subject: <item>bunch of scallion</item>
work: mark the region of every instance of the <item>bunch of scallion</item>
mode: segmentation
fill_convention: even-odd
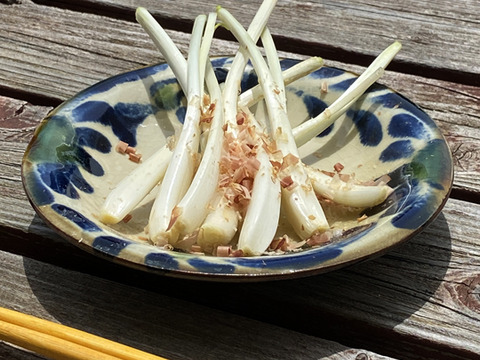
[[[150,213],[147,232],[150,240],[154,245],[220,256],[243,256],[262,255],[280,238],[291,242],[289,249],[293,249],[311,239],[328,239],[329,225],[318,198],[325,198],[342,205],[358,208],[371,207],[384,201],[393,190],[382,180],[368,185],[344,180],[305,165],[300,158],[298,148],[322,132],[344,113],[380,76],[401,47],[397,41],[383,51],[356,81],[334,102],[318,116],[306,121],[296,128],[291,127],[288,117],[285,85],[318,69],[324,64],[321,58],[313,57],[297,64],[282,73],[276,48],[266,23],[277,1],[264,0],[247,30],[224,8],[218,7],[215,12],[197,17],[194,22],[187,61],[164,30],[145,8],[137,8],[136,17],[158,48],[171,68],[187,99],[187,107],[182,130],[173,148],[166,145],[140,164],[111,191],[100,210],[100,220],[108,225],[120,222],[160,183],[160,187]],[[217,26],[222,26],[231,31],[241,46],[233,61],[222,89],[219,84],[210,61],[210,46]],[[249,59],[252,63],[260,84],[240,95],[240,82]],[[296,242],[277,233],[281,213],[299,238]],[[263,43],[265,58],[256,44],[260,38]],[[256,104],[255,114],[250,110]]]

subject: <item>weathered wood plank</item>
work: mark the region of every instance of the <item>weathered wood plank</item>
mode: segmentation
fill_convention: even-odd
[[[324,334],[325,330],[316,326],[318,320],[326,322],[329,334],[356,334],[356,341],[367,342],[370,349],[378,349],[378,344],[391,350],[390,355],[405,356],[405,348],[411,348],[417,359],[426,356],[436,359],[458,356],[465,358],[477,358],[480,353],[480,337],[477,329],[480,325],[480,306],[477,275],[480,264],[477,230],[480,207],[454,200],[450,200],[439,218],[421,234],[397,249],[378,259],[319,277],[283,283],[280,291],[288,296],[285,300],[289,305],[282,304],[272,305],[268,315],[264,314],[262,319],[275,321],[275,313],[282,308],[293,308],[301,302],[305,315],[291,314],[289,320],[298,324],[298,329],[307,333]],[[264,286],[249,285],[241,290],[247,295],[254,292],[268,303],[274,304],[280,293],[275,292],[275,283]],[[232,298],[241,294],[226,286],[223,291],[233,291]],[[286,319],[278,318],[275,323],[281,324]],[[430,339],[432,344],[425,343],[425,338]],[[417,343],[411,344],[411,339],[418,339]],[[362,328],[372,330],[361,333]],[[237,302],[242,303],[242,296]]]
[[[25,350],[4,342],[0,341],[0,359],[17,360],[38,360],[44,358]]]
[[[321,359],[354,359],[362,354],[373,360],[388,358],[369,351],[348,348],[337,343],[310,336],[196,304],[134,287],[71,271],[8,253],[0,252],[1,270],[9,275],[0,277],[0,302],[3,306],[79,329],[171,359]],[[20,359],[32,359],[32,354],[24,354]]]
[[[106,77],[141,66],[158,61],[160,58],[147,36],[138,25],[130,21],[124,21],[91,14],[80,14],[70,11],[26,3],[18,5],[1,5],[0,19],[3,25],[0,34],[6,40],[0,43],[0,87],[54,99],[61,101],[88,86]],[[237,45],[223,41],[215,41],[212,51],[213,54],[233,53]],[[169,32],[184,53],[187,51],[189,35],[181,32]],[[373,50],[376,55],[386,44],[382,43],[378,49]],[[19,29],[18,23],[29,25]],[[325,55],[322,50],[315,55]],[[402,51],[399,55],[406,52],[408,48]]]
[[[335,272],[309,278],[260,284],[225,284],[203,283],[153,276],[105,262],[84,253],[44,228],[39,220],[34,218],[28,235],[2,226],[0,248],[9,251],[19,251],[24,255],[162,294],[179,298],[324,338],[334,339],[354,348],[364,348],[394,357],[424,359],[474,358],[480,355],[480,299],[478,295],[479,280],[476,276],[480,267],[480,250],[477,240],[480,206],[450,199],[439,218],[421,234],[382,257]],[[42,230],[42,237],[33,235]]]
[[[159,55],[139,26],[131,23],[90,14],[79,15],[75,12],[48,7],[26,4],[13,6],[3,6],[0,18],[6,24],[0,31],[10,41],[0,42],[0,59],[0,82],[7,92],[20,92],[32,96],[51,99],[55,103],[59,103],[90,85],[107,77],[159,60]],[[391,72],[387,72],[382,82],[399,91],[424,108],[441,127],[449,141],[456,163],[456,189],[465,191],[464,198],[472,194],[477,202],[480,195],[480,184],[478,173],[479,146],[480,96],[478,87]],[[186,53],[188,45],[188,36],[180,32],[169,33]],[[230,42],[217,40],[212,52],[219,53],[220,49],[229,49],[230,54],[235,51],[236,45]],[[361,67],[330,61],[326,63],[330,65],[361,71]],[[32,22],[23,30],[18,32],[17,25],[21,21]],[[28,12],[36,15],[24,19],[21,15]]]
[[[2,142],[21,143],[28,143],[31,139],[33,134],[41,119],[45,117],[52,108],[47,106],[36,106],[24,101],[0,96],[0,137]]]
[[[370,57],[374,56],[393,40],[400,40],[404,45],[404,51],[397,57],[403,64],[402,69],[437,77],[453,79],[453,74],[457,74],[457,80],[479,84],[480,65],[477,60],[478,48],[480,41],[480,3],[464,0],[453,6],[451,2],[445,0],[437,1],[433,4],[418,0],[385,1],[363,0],[350,1],[345,0],[332,2],[318,0],[309,2],[299,1],[279,1],[269,23],[273,34],[278,37],[278,45],[280,49],[308,55],[321,54],[328,58],[352,62],[364,62]],[[201,12],[213,11],[218,2],[206,1],[157,2],[153,0],[141,1],[82,0],[70,5],[57,1],[44,0],[36,2],[63,6],[74,6],[75,8],[95,12],[103,8],[105,14],[111,13],[132,19],[135,7],[144,6],[167,23],[164,25],[183,30]],[[237,1],[224,0],[219,3],[234,13],[244,25],[248,25],[261,1],[257,0],[243,1],[240,5]]]
[[[52,98],[58,103],[86,87],[106,77],[157,61],[159,57],[149,40],[138,25],[123,21],[86,14],[79,16],[74,12],[25,3],[13,6],[2,6],[1,19],[5,25],[0,31],[8,41],[1,42],[0,83],[10,91],[39,96],[43,98]],[[440,124],[450,142],[457,166],[457,180],[465,190],[478,191],[477,176],[470,176],[478,173],[478,124],[480,117],[479,100],[480,96],[478,88],[470,86],[395,73],[390,73],[381,81],[401,92],[424,108]],[[216,41],[213,53],[219,53],[222,48],[233,54],[237,45],[224,41]],[[185,53],[188,46],[188,35],[178,32],[170,33]],[[31,23],[19,32],[17,24],[26,21]],[[342,67],[353,68],[346,64],[329,62]],[[28,18],[23,17],[26,12],[30,14]]]
[[[480,306],[478,273],[480,249],[478,245],[480,206],[464,201],[450,200],[437,220],[421,234],[380,258],[325,275],[296,280],[258,284],[208,284],[153,276],[105,262],[82,252],[45,227],[27,202],[20,181],[20,159],[37,123],[52,107],[34,106],[22,101],[0,96],[0,249],[99,276],[103,279],[60,269],[26,258],[22,260],[14,255],[2,253],[0,270],[9,276],[0,276],[0,303],[14,307],[24,304],[25,311],[111,337],[154,349],[165,349],[174,358],[186,355],[176,349],[193,340],[195,352],[187,352],[192,357],[231,357],[224,344],[217,344],[210,340],[216,333],[204,324],[211,324],[227,338],[226,345],[244,335],[240,328],[274,329],[275,341],[261,338],[261,343],[250,333],[228,350],[243,349],[242,357],[282,357],[292,343],[306,347],[317,340],[309,336],[334,339],[345,344],[338,356],[328,346],[326,355],[318,355],[322,350],[314,346],[313,354],[330,358],[350,358],[360,354],[359,348],[403,358],[480,358]],[[478,173],[480,98],[479,88],[468,84],[478,84],[478,61],[469,70],[459,67],[458,61],[469,59],[478,47],[478,3],[453,8],[443,0],[433,4],[410,1],[417,7],[405,7],[407,2],[357,0],[353,2],[280,3],[272,29],[279,37],[291,37],[287,29],[304,38],[299,50],[283,42],[284,49],[302,52],[314,33],[303,24],[292,24],[281,16],[291,15],[292,3],[306,17],[307,11],[324,9],[334,21],[361,16],[336,28],[340,46],[336,48],[328,32],[318,46],[334,59],[341,57],[352,63],[361,63],[385,45],[355,48],[355,39],[344,40],[340,30],[352,24],[358,26],[355,36],[374,33],[375,39],[391,40],[384,27],[388,20],[394,28],[396,21],[387,12],[409,18],[401,22],[413,27],[405,30],[407,53],[400,56],[400,64],[425,67],[424,77],[388,72],[382,82],[401,92],[424,108],[444,131],[454,154],[456,172],[455,189],[467,193],[460,198],[478,201],[480,187]],[[26,0],[17,5],[0,5],[0,93],[32,99],[43,105],[58,103],[87,86],[108,76],[156,61],[160,59],[144,32],[130,20],[115,19],[132,13],[136,2],[127,1],[77,1],[75,6],[104,6],[102,16],[37,5]],[[176,30],[188,30],[189,22],[207,2],[199,1],[179,18],[177,10],[162,9],[162,15]],[[296,332],[292,341],[283,347],[283,338],[292,332],[256,322],[258,320],[309,334],[306,340]],[[455,73],[461,77],[448,81],[430,79],[429,69]],[[182,31],[169,31],[185,53],[189,36]],[[215,53],[233,52],[236,46],[226,41],[217,40],[214,47]],[[251,2],[234,3],[244,7],[237,14],[246,24],[251,16]],[[139,336],[134,339],[124,331],[128,323]],[[329,61],[328,63],[358,71],[360,67]],[[451,58],[446,50],[466,50],[460,56]],[[109,304],[110,293],[126,302]],[[187,323],[191,313],[201,320],[199,324]],[[173,333],[179,320],[183,327],[180,335]],[[453,25],[459,28],[451,33],[459,39],[446,38]],[[11,349],[2,344],[0,354]],[[465,74],[477,76],[466,82]],[[85,288],[93,288],[90,294],[85,294]],[[468,41],[461,37],[471,33]],[[182,6],[176,1],[171,8]],[[206,311],[197,317],[197,310]],[[301,357],[308,352],[296,352]]]
[[[437,123],[445,134],[453,154],[456,174],[455,189],[467,192],[463,197],[473,196],[472,201],[479,202],[480,192],[480,161],[480,149],[479,145],[480,137],[480,88],[472,86],[425,78],[393,72],[387,72],[381,82],[402,93],[426,111]],[[81,90],[89,82],[94,80],[84,78],[82,74],[65,83],[61,94],[57,94],[60,88],[47,81],[42,89],[43,96],[61,97],[58,101],[63,100]],[[5,115],[0,124],[3,139],[10,141],[10,137],[14,136],[27,142],[35,127],[34,123],[11,125],[13,120]],[[357,72],[361,72],[363,68],[331,61],[327,61],[327,65],[345,68]],[[22,102],[18,105],[7,105],[15,107],[16,112],[22,112]],[[111,76],[111,69],[104,68],[103,77]],[[31,86],[28,81],[20,87],[28,88]],[[57,77],[55,84],[61,83],[62,79]],[[55,70],[52,70],[52,77],[58,76]],[[33,78],[37,82],[37,87],[41,86],[38,78]],[[42,69],[38,69],[28,74],[38,73]],[[20,129],[9,129],[12,125]],[[26,113],[34,117],[35,113]],[[40,120],[42,116],[38,116],[36,122]],[[17,85],[10,82],[12,87]],[[46,114],[45,110],[39,115]],[[24,119],[30,119],[26,115]],[[29,112],[38,111],[33,109]],[[0,70],[2,66],[0,62]]]
[[[453,196],[461,196],[465,199],[476,202],[480,202],[480,179],[478,175],[480,171],[480,87],[458,84],[451,82],[434,80],[417,76],[394,74],[387,73],[380,81],[404,95],[419,106],[435,121],[442,131],[450,147],[454,161],[455,177],[454,188],[457,192]],[[465,191],[464,195],[457,193]]]
[[[141,28],[132,23],[122,22],[107,18],[81,14],[27,3],[16,5],[0,5],[0,17],[2,24],[0,31],[0,38],[4,39],[0,44],[0,85],[6,89],[55,99],[57,103],[71,96],[82,89],[106,77],[154,62],[158,59],[157,53],[146,37],[141,35]],[[20,28],[18,24],[25,25]]]
[[[436,358],[433,348],[437,348],[451,355],[480,354],[480,304],[477,291],[478,279],[471,277],[480,266],[480,249],[477,242],[479,230],[480,206],[450,199],[439,218],[420,235],[401,247],[376,260],[322,276],[279,283],[232,285],[203,284],[156,277],[109,264],[82,252],[72,245],[64,241],[37,217],[27,201],[20,182],[20,159],[34,125],[51,108],[28,105],[19,100],[0,98],[8,121],[1,121],[0,138],[0,203],[1,249],[29,256],[44,261],[144,287],[148,289],[188,300],[195,299],[203,304],[235,312],[322,337],[340,339],[365,327],[376,335],[355,336],[349,346],[372,349],[380,353],[386,349],[391,356],[402,356],[397,350],[399,341],[413,352],[422,352],[426,358]],[[426,331],[434,344],[422,344],[419,340]],[[257,304],[243,307],[253,295],[260,300]]]

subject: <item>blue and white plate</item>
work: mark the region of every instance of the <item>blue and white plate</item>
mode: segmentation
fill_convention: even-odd
[[[358,222],[356,217],[340,215],[341,211],[328,212],[336,237],[328,244],[282,255],[247,257],[216,257],[165,250],[150,244],[144,231],[154,194],[149,195],[132,214],[132,221],[111,226],[103,225],[97,217],[102,202],[116,183],[137,165],[115,151],[116,144],[121,140],[135,147],[146,158],[163,145],[168,137],[178,131],[185,112],[185,99],[169,67],[163,63],[112,77],[83,91],[57,108],[40,124],[25,154],[22,166],[24,187],[33,207],[44,220],[68,240],[85,250],[123,264],[162,274],[208,280],[257,280],[301,276],[328,271],[380,254],[421,231],[440,211],[448,197],[453,181],[452,157],[444,138],[434,122],[414,104],[399,94],[376,83],[348,112],[333,125],[300,149],[304,162],[318,168],[331,171],[337,162],[345,165],[343,173],[354,173],[357,180],[373,180],[385,174],[390,175],[394,191],[383,204],[363,211],[369,218]],[[335,68],[325,67],[287,86],[287,97],[290,120],[294,126],[318,114],[338,97],[357,78],[354,74]],[[231,62],[231,58],[218,58],[213,62],[218,78],[223,82]],[[244,75],[242,85],[245,90],[258,82],[255,75],[249,68]],[[285,69],[296,62],[288,59],[281,62]]]

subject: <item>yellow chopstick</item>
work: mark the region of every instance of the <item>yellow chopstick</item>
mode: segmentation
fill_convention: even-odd
[[[54,360],[151,360],[165,360],[167,359],[133,348],[72,328],[18,312],[0,307],[0,339],[30,350]]]

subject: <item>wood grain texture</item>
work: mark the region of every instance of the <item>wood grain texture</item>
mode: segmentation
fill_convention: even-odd
[[[480,354],[480,323],[478,291],[479,279],[473,275],[480,266],[479,258],[480,250],[476,242],[479,229],[480,206],[450,199],[439,218],[420,235],[398,249],[370,262],[322,276],[278,283],[236,285],[200,284],[179,280],[154,277],[94,258],[64,241],[38,218],[25,197],[21,184],[20,164],[24,149],[33,132],[34,125],[52,108],[31,105],[22,101],[2,97],[0,101],[6,121],[1,121],[0,138],[0,203],[1,249],[88,273],[97,275],[155,292],[250,317],[324,338],[341,339],[350,334],[348,346],[373,350],[379,353],[386,350],[390,356],[401,356],[397,351],[399,341],[413,353],[418,352],[426,358],[438,358],[432,349],[437,348],[450,356]],[[422,343],[421,337],[427,331],[435,346]],[[261,299],[252,305],[251,298]],[[373,341],[370,333],[376,334]],[[241,304],[250,304],[247,308]]]
[[[417,0],[279,1],[270,25],[284,56],[302,58],[312,53],[326,57],[326,64],[360,72],[369,60],[394,39],[401,39],[405,47],[381,81],[417,103],[435,120],[444,133],[453,154],[456,175],[453,195],[437,219],[419,235],[381,257],[334,272],[303,279],[257,284],[230,284],[202,283],[152,275],[108,262],[81,251],[46,226],[28,203],[21,184],[21,158],[37,124],[53,107],[86,87],[107,77],[162,60],[146,35],[133,19],[134,8],[141,2],[127,0],[78,0],[74,2],[39,0],[0,1],[0,204],[0,304],[5,306],[88,331],[171,358],[214,358],[268,359],[272,358],[383,359],[382,355],[407,359],[480,359],[480,249],[478,242],[480,211],[479,151],[480,125],[480,67],[477,59],[480,41],[480,3],[473,0],[425,2]],[[187,52],[191,20],[201,11],[213,9],[210,1],[146,1],[140,3],[152,11],[162,22],[183,53]],[[226,0],[221,2],[247,25],[261,0],[235,2]],[[38,357],[0,342],[0,358],[32,360]],[[237,47],[232,41],[215,39],[213,54],[234,53]],[[290,21],[294,15],[303,21]]]
[[[480,252],[477,241],[480,206],[450,199],[441,215],[422,233],[403,245],[379,258],[327,274],[302,279],[256,284],[229,284],[205,283],[155,276],[104,261],[82,252],[53,233],[49,239],[44,235],[50,231],[35,218],[28,237],[4,227],[0,240],[0,248],[9,251],[20,251],[22,255],[100,277],[167,297],[179,299],[301,332],[309,335],[338,341],[352,348],[363,348],[378,353],[400,358],[425,359],[475,358],[480,355],[480,308],[478,268],[480,268]],[[57,294],[47,275],[35,295],[49,313],[55,317],[57,304],[46,294]],[[30,272],[41,278],[51,272],[38,265],[36,270]],[[71,321],[69,313],[58,310],[61,316],[58,321]],[[84,288],[98,288],[73,280],[81,293]],[[103,286],[113,299],[121,299],[119,293]],[[12,288],[19,282],[10,275],[5,278]],[[145,303],[151,304],[151,295],[137,306],[144,309]],[[55,280],[57,286],[66,287],[65,280]],[[86,297],[98,298],[93,289]],[[27,272],[30,260],[25,257],[24,265]],[[8,269],[8,262],[2,260],[2,269]],[[98,302],[91,305],[92,311],[97,311]],[[10,296],[17,297],[17,291],[8,291]],[[24,310],[35,308],[31,302]],[[84,326],[89,324],[91,320],[84,319]],[[15,298],[10,302],[18,304],[19,300]],[[18,291],[23,294],[26,290],[20,287]],[[34,236],[40,230],[43,236]],[[70,299],[76,299],[78,295],[71,295]],[[96,321],[91,328],[98,328]],[[171,301],[164,300],[166,307]],[[133,294],[139,290],[128,290]],[[133,306],[138,299],[129,303]],[[53,270],[53,276],[60,278]]]
[[[0,359],[11,360],[40,360],[45,358],[38,355],[32,353],[24,349],[14,346],[11,344],[1,341],[0,342]]]
[[[87,14],[83,16],[73,12],[28,4],[1,6],[0,16],[2,24],[0,36],[9,40],[0,42],[0,80],[1,86],[9,90],[51,98],[58,103],[71,96],[82,89],[99,81],[107,75],[112,75],[136,68],[155,61],[157,53],[148,42],[148,37],[141,36],[141,29],[137,24],[112,20],[106,17],[93,17]],[[20,29],[18,23],[26,25]],[[144,48],[144,44],[150,45]]]
[[[17,5],[5,6],[0,5],[0,20],[2,24],[0,31],[0,37],[8,40],[0,43],[0,92],[11,94],[19,94],[19,97],[32,98],[38,103],[58,104],[89,86],[110,76],[162,61],[163,59],[141,26],[135,23],[92,14],[82,14],[72,11],[32,4],[28,2]],[[233,54],[238,48],[237,44],[216,39],[212,45],[212,54]],[[177,31],[167,31],[183,54],[187,55],[190,34]],[[18,29],[19,22],[25,24],[24,28]]]
[[[172,360],[177,359],[320,359],[345,360],[365,356],[369,359],[378,360],[389,358],[369,351],[348,348],[337,343],[299,333],[183,300],[106,280],[101,278],[67,270],[0,251],[0,260],[3,265],[3,271],[8,271],[9,277],[0,277],[0,301],[3,306],[86,331]],[[32,354],[25,354],[25,359],[32,359]]]
[[[480,67],[477,60],[477,51],[480,40],[480,2],[469,0],[463,0],[454,6],[450,1],[442,0],[433,3],[416,0],[387,1],[361,0],[348,0],[336,1],[318,0],[316,1],[280,1],[270,19],[269,25],[280,49],[308,55],[324,54],[327,58],[352,62],[360,61],[364,63],[394,40],[400,40],[404,45],[404,51],[397,57],[402,69],[420,74],[428,72],[429,76],[445,78],[456,74],[457,79],[469,83],[479,84]],[[83,0],[71,5],[66,5],[59,1],[42,0],[36,2],[60,6],[73,6],[78,9],[96,12],[104,10],[133,20],[133,11],[138,6],[145,6],[168,27],[184,30],[190,26],[195,16],[202,12],[214,11],[217,2],[207,1],[177,1],[169,0],[160,2],[152,0],[141,1]],[[241,1],[223,0],[219,4],[230,10],[244,25],[248,25],[261,1],[257,0]]]
[[[47,104],[58,104],[85,88],[107,77],[161,60],[161,58],[140,26],[130,22],[92,14],[80,14],[67,10],[26,3],[20,5],[4,6],[0,14],[0,20],[6,25],[0,30],[10,41],[0,43],[0,93],[3,85],[5,93],[20,93],[33,100],[48,99]],[[480,117],[480,98],[479,87],[389,71],[380,81],[405,95],[425,110],[439,125],[448,140],[454,157],[456,174],[455,189],[461,192],[454,195],[463,198],[471,197],[475,202],[480,202],[479,159]],[[235,43],[221,40],[215,40],[212,54],[234,53],[237,47]],[[173,30],[170,34],[183,52],[187,52],[189,35]],[[361,72],[363,67],[327,60],[326,64]],[[28,26],[20,32],[17,28],[19,21],[28,22]],[[285,56],[300,57],[296,54],[281,53]],[[25,19],[24,13],[36,14]]]

